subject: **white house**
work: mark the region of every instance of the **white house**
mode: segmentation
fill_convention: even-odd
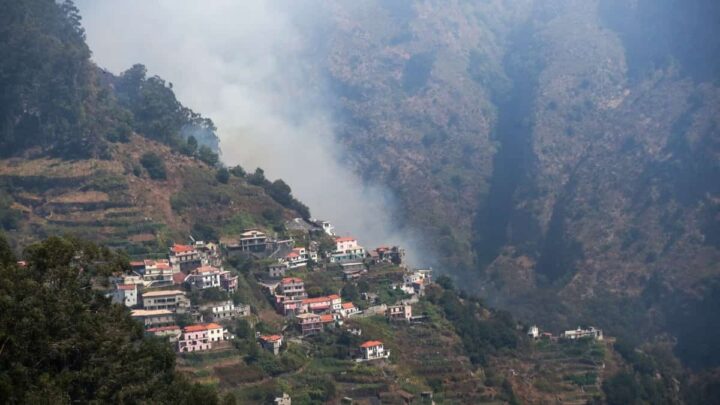
[[[137,305],[138,301],[138,293],[137,284],[116,284],[115,289],[112,293],[111,297],[113,303],[123,304],[128,307],[132,307]]]
[[[368,361],[389,358],[390,352],[385,350],[382,341],[367,341],[360,345],[360,351],[361,357],[355,361]]]
[[[221,275],[222,271],[220,269],[210,266],[201,266],[195,270],[185,278],[185,283],[189,285],[191,289],[195,290],[200,289],[206,289],[216,287],[221,288]]]
[[[527,333],[527,335],[534,339],[536,339],[538,338],[540,334],[539,329],[536,325],[534,325],[530,327]]]
[[[350,237],[339,237],[335,239],[336,245],[335,251],[330,256],[330,262],[335,263],[340,263],[350,261],[354,261],[363,260],[365,257],[365,249],[359,245],[357,239]]]
[[[601,329],[597,329],[593,327],[589,327],[589,329],[582,329],[579,327],[575,330],[570,330],[566,331],[561,334],[561,338],[573,340],[584,338],[591,338],[597,340],[603,340],[603,333]]]

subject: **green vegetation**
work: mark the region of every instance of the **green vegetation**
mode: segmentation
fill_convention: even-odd
[[[164,163],[161,159],[156,153],[148,152],[143,154],[140,160],[140,162],[147,171],[151,179],[158,180],[164,180],[167,178],[166,169]]]
[[[90,243],[60,238],[52,238],[29,247],[23,257],[28,263],[28,268],[18,268],[4,237],[0,236],[0,340],[2,348],[0,359],[0,398],[9,403],[74,402],[136,403],[217,403],[217,395],[212,389],[188,382],[174,371],[175,353],[165,341],[144,338],[141,326],[132,320],[124,307],[114,305],[90,287],[94,276],[106,276],[115,271],[127,270],[127,259]]]

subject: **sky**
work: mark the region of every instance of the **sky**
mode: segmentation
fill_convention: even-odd
[[[94,62],[117,75],[137,62],[146,65],[149,75],[157,75],[172,83],[175,93],[183,104],[212,119],[218,128],[224,164],[231,166],[239,163],[249,172],[261,166],[269,179],[282,178],[291,186],[295,195],[310,207],[313,216],[333,222],[340,234],[356,236],[367,248],[388,244],[400,244],[407,248],[410,262],[419,260],[416,238],[409,229],[398,231],[393,220],[396,207],[391,193],[383,187],[365,184],[352,170],[343,164],[343,152],[335,142],[333,119],[318,68],[317,43],[311,39],[321,31],[324,17],[314,0],[216,0],[209,2],[186,0],[77,0],[76,4],[80,10]]]

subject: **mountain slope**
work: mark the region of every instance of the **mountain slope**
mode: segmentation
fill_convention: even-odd
[[[717,71],[717,36],[710,35],[720,16],[714,3],[700,0],[684,3],[640,1],[636,3],[556,0],[513,2],[452,2],[340,3],[331,7],[332,22],[325,57],[328,78],[341,106],[337,114],[343,125],[340,139],[352,153],[356,167],[369,179],[384,182],[397,192],[403,205],[403,220],[434,236],[427,243],[436,249],[444,268],[470,286],[480,289],[496,303],[519,311],[524,318],[564,327],[593,321],[618,334],[634,333],[640,324],[646,338],[663,330],[682,335],[683,326],[695,330],[704,322],[717,322],[717,316],[706,310],[690,315],[682,312],[712,298],[720,268],[718,239],[720,158]],[[685,360],[695,364],[720,365],[704,344],[693,356],[685,352]],[[655,38],[673,38],[667,48]],[[694,346],[681,339],[677,349]],[[677,318],[693,319],[677,324]]]

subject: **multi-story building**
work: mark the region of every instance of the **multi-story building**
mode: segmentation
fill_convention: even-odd
[[[158,291],[147,291],[142,294],[143,307],[147,310],[156,310],[165,309],[174,312],[184,312],[188,310],[190,306],[190,302],[183,291],[177,290],[162,290]]]
[[[215,323],[202,324],[191,325],[184,328],[181,336],[178,342],[178,352],[188,352],[208,350],[212,348],[213,343],[227,340],[232,338],[224,327]]]
[[[288,268],[288,264],[284,262],[282,263],[274,263],[269,265],[268,268],[268,273],[269,277],[273,278],[277,278],[284,277]]]
[[[256,229],[250,229],[245,231],[240,235],[239,244],[239,250],[243,252],[264,252],[266,249],[268,239],[266,234]]]
[[[301,312],[312,312],[316,313],[328,311],[339,311],[342,307],[342,301],[340,296],[336,294],[331,294],[333,295],[320,297],[310,298],[306,298],[302,300],[302,307]]]
[[[396,305],[388,306],[386,313],[387,317],[390,321],[410,321],[412,317],[412,306],[408,304],[402,304]]]
[[[221,270],[211,266],[201,266],[195,270],[185,278],[185,283],[193,290],[213,288],[214,287],[221,288]]]
[[[275,355],[279,354],[283,339],[282,335],[263,335],[258,338],[263,348],[271,352]]]
[[[249,305],[244,305],[242,304],[236,305],[231,300],[227,301],[203,304],[199,306],[198,309],[201,313],[212,313],[212,321],[216,322],[229,319],[235,319],[241,317],[245,317],[250,315],[250,309]],[[207,319],[202,319],[205,321],[211,321]]]
[[[362,261],[366,256],[364,248],[358,244],[358,242],[355,238],[349,237],[339,237],[335,239],[336,245],[335,251],[330,256],[330,262],[339,263],[350,261]]]
[[[181,271],[186,273],[199,267],[202,265],[200,254],[194,246],[175,244],[170,249],[169,260],[171,265],[175,271]]]
[[[385,350],[382,341],[367,341],[360,345],[360,351],[361,357],[356,361],[366,361],[389,358],[390,352]]]
[[[290,299],[299,299],[307,297],[307,295],[304,287],[304,283],[302,279],[294,277],[287,277],[283,278],[278,286],[278,293],[283,296]]]
[[[177,271],[173,269],[169,261],[164,259],[160,260],[144,260],[144,270],[143,277],[146,286],[159,286],[172,284],[173,280],[173,276]]]
[[[128,307],[133,307],[137,305],[138,301],[138,288],[137,284],[116,284],[115,289],[112,293],[111,297],[113,303],[123,304]]]
[[[142,323],[146,329],[158,327],[170,326],[175,324],[175,315],[172,311],[166,310],[152,310],[138,309],[131,312],[131,316]]]

